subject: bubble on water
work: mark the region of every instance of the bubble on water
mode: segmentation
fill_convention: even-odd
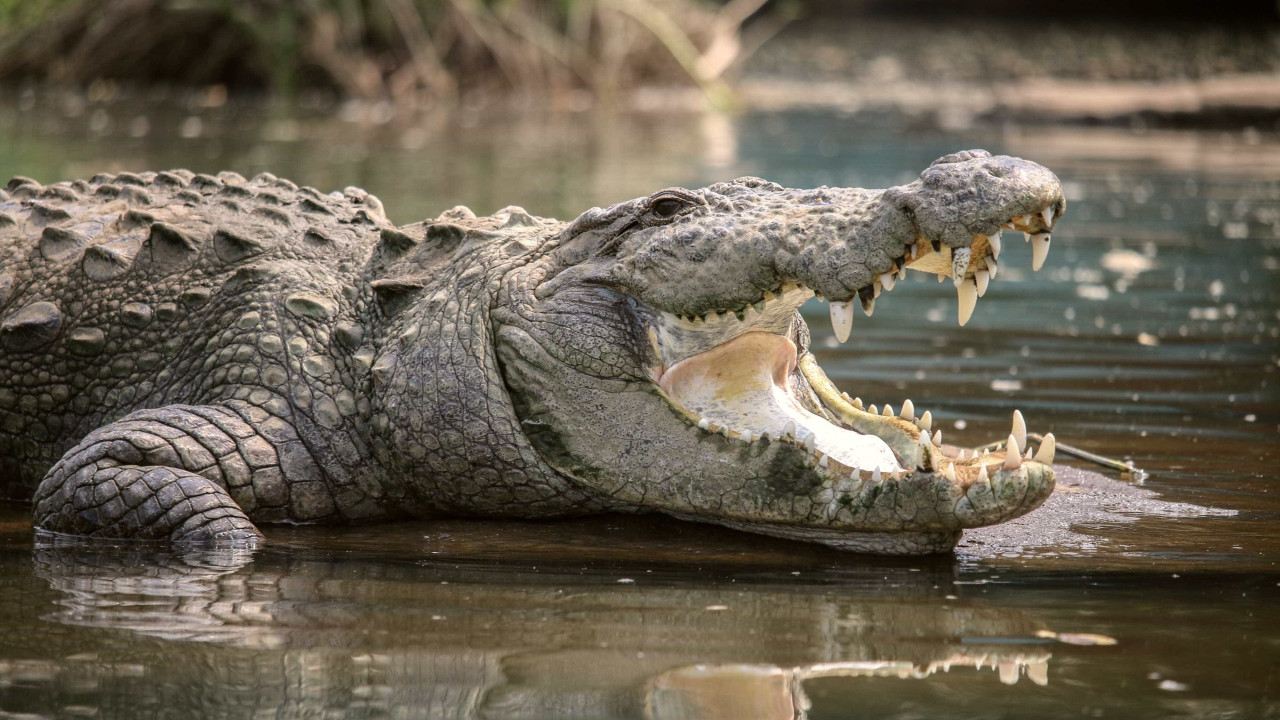
[[[963,419],[957,419],[954,423],[954,428],[958,430],[964,430],[967,426],[967,421]]]
[[[1256,414],[1251,413],[1247,414],[1243,418],[1245,422],[1251,423],[1256,422],[1257,418]]]

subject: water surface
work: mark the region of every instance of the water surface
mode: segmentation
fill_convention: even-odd
[[[136,548],[83,548],[34,541],[25,507],[0,509],[0,713],[46,717],[262,717],[687,718],[1277,717],[1280,688],[1280,396],[1280,138],[1270,133],[999,126],[942,131],[925,120],[790,113],[720,115],[480,115],[401,119],[378,107],[284,110],[180,97],[146,105],[15,94],[0,98],[0,175],[27,175],[44,182],[128,169],[265,170],[326,190],[359,184],[380,197],[397,223],[415,222],[461,202],[483,213],[514,203],[557,218],[671,185],[696,185],[750,173],[792,186],[832,184],[880,187],[910,181],[935,157],[969,146],[1017,155],[1048,165],[1063,179],[1069,204],[1044,271],[1031,273],[1029,249],[1009,233],[999,275],[966,328],[957,328],[954,287],[917,276],[880,299],[873,318],[858,317],[850,343],[835,344],[821,304],[806,307],[821,363],[839,386],[868,402],[931,409],[948,442],[974,445],[1003,437],[1015,406],[1034,430],[1097,453],[1130,460],[1151,474],[1144,485],[1167,499],[1236,511],[1203,517],[1138,517],[1074,528],[1088,539],[1066,548],[1031,544],[1009,551],[890,561],[654,518],[593,518],[557,523],[452,521],[352,528],[268,528],[269,546],[255,554],[173,554]]]

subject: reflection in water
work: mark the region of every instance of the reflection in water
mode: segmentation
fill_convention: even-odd
[[[302,717],[317,713],[411,717],[521,718],[533,717],[804,718],[811,704],[804,684],[818,678],[920,678],[960,668],[990,668],[1007,684],[1024,674],[1037,684],[1047,683],[1050,632],[1023,613],[974,604],[925,601],[951,580],[949,569],[918,573],[907,567],[875,570],[885,582],[852,595],[803,586],[702,587],[624,584],[602,579],[460,566],[442,568],[246,552],[177,554],[42,545],[35,550],[35,574],[55,590],[40,651],[48,660],[26,669],[25,687],[43,695],[73,695],[88,676],[105,713],[125,697],[132,717],[146,716],[145,707],[223,717],[272,708],[272,717]],[[132,636],[146,648],[127,664],[115,660]],[[77,633],[56,632],[56,624],[95,630]],[[11,665],[3,674],[10,680],[23,671]]]

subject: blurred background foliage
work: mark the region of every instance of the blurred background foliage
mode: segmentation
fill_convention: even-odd
[[[622,89],[643,84],[695,84],[717,104],[732,102],[726,77],[798,12],[796,2],[673,0],[55,0],[40,3],[0,0],[0,81],[34,80],[61,85],[84,85],[96,79],[120,80],[139,85],[225,85],[233,90],[258,89],[287,93],[310,88],[330,90],[345,98],[425,105],[450,102],[465,93],[566,95],[583,90],[606,101]]]

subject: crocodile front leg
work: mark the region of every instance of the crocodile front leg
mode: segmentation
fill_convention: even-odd
[[[176,405],[136,412],[93,432],[66,454],[45,476],[35,494],[34,523],[41,529],[80,536],[161,539],[186,544],[255,543],[262,537],[250,518],[308,520],[334,507],[325,482],[287,422],[233,401],[230,405]]]

